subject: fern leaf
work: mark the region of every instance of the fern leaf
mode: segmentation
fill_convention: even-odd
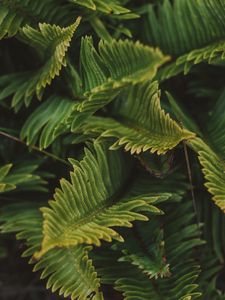
[[[220,95],[208,121],[207,131],[211,143],[216,150],[216,151],[224,160],[225,156],[225,135],[224,131],[225,121],[224,115],[225,107],[225,92],[224,88],[222,92]]]
[[[26,191],[32,190],[41,191],[45,192],[48,191],[46,187],[47,181],[41,176],[41,172],[37,172],[40,162],[25,161],[22,163],[18,164],[8,164],[0,167],[0,193],[5,192],[11,191],[17,188],[20,190],[28,190]],[[48,177],[49,173],[45,173],[43,177]]]
[[[150,234],[154,235],[155,223],[161,224],[161,229],[164,233],[164,245],[165,249],[164,258],[170,266],[170,273],[168,277],[153,279],[149,280],[148,276],[138,268],[120,259],[121,256],[117,248],[104,253],[96,253],[96,257],[93,258],[95,262],[98,272],[101,276],[103,284],[114,284],[115,289],[123,293],[124,299],[129,300],[137,299],[146,300],[152,299],[165,300],[173,300],[194,299],[201,296],[197,280],[200,273],[200,266],[195,262],[194,257],[193,249],[204,244],[200,237],[200,233],[199,226],[195,224],[195,216],[190,202],[182,200],[181,202],[174,204],[171,203],[164,209],[165,215],[158,217],[153,215],[151,221],[145,223],[140,227],[142,234],[147,239]],[[153,241],[147,246],[154,247]]]
[[[111,146],[111,149],[117,149],[124,145],[125,151],[131,151],[131,153],[138,153],[149,150],[153,153],[156,152],[162,154],[173,148],[184,139],[192,138],[194,135],[190,132],[183,129],[174,121],[170,117],[160,106],[159,92],[157,82],[151,83],[147,82],[141,85],[137,85],[130,87],[128,91],[119,100],[115,109],[120,117],[121,122],[107,118],[92,118],[84,127],[86,131],[102,132],[102,136],[107,137],[114,137],[118,140]]]
[[[98,52],[94,49],[91,37],[87,37],[82,40],[80,60],[81,60],[81,73],[83,77],[83,82],[86,99],[77,107],[81,114],[76,114],[72,126],[73,131],[81,124],[83,120],[113,100],[118,94],[123,87],[150,79],[154,77],[159,66],[166,62],[169,58],[168,56],[164,56],[159,49],[154,49],[143,45],[138,42],[134,43],[128,40],[122,41],[113,40],[109,42],[101,40],[98,47]]]
[[[42,208],[44,219],[44,236],[41,251],[35,254],[36,258],[40,257],[49,250],[57,246],[63,247],[74,246],[82,243],[100,245],[100,240],[104,240],[109,242],[115,239],[123,242],[123,238],[112,227],[118,226],[123,227],[131,227],[134,220],[148,220],[148,218],[138,211],[152,210],[150,203],[156,201],[160,196],[145,197],[140,195],[137,197],[123,197],[121,194],[123,186],[128,178],[126,163],[121,152],[112,152],[107,150],[107,146],[95,141],[94,146],[94,153],[86,149],[84,159],[79,163],[72,161],[75,170],[71,174],[71,183],[63,179],[61,182],[61,189],[57,189],[54,198],[56,199],[49,203],[50,207]]]
[[[12,167],[12,164],[8,164],[3,166],[0,168],[0,193],[12,190],[16,188],[15,184],[5,182],[5,180],[7,177],[7,175]]]
[[[70,12],[68,5],[63,5],[59,1],[51,0],[26,0],[28,1],[20,0],[2,0],[0,10],[0,39],[7,37],[8,38],[13,36],[17,34],[20,29],[25,25],[31,24],[35,25],[39,21],[44,22],[57,23],[63,19],[71,21]]]
[[[202,299],[207,300],[213,299],[218,300],[223,300],[225,299],[225,295],[223,291],[221,291],[218,287],[219,275],[217,274],[221,274],[222,268],[222,264],[215,258],[214,254],[208,251],[207,247],[206,246],[206,251],[207,251],[202,259],[202,272],[201,272],[199,280],[201,289],[204,291]]]
[[[169,269],[169,265],[166,260],[165,255],[165,243],[163,239],[163,234],[162,230],[160,230],[158,222],[154,222],[154,219],[149,222],[151,222],[151,231],[147,232],[147,230],[145,230],[145,226],[141,228],[136,224],[130,233],[126,235],[126,239],[122,246],[118,245],[118,249],[122,248],[121,249],[123,255],[117,260],[122,262],[127,261],[136,266],[146,275],[151,279],[153,278],[166,277],[170,275]]]
[[[126,14],[130,12],[130,10],[120,5],[119,1],[111,0],[103,1],[105,0],[84,0],[86,1],[80,0],[70,0],[70,2],[83,6],[92,10],[101,12],[107,14],[116,14],[114,15]]]
[[[88,254],[92,247],[79,245],[75,247],[60,249],[53,249],[43,256],[43,258],[35,264],[33,271],[41,271],[41,279],[47,279],[46,287],[51,288],[52,292],[58,291],[59,295],[66,297],[70,296],[71,299],[87,299],[92,295],[92,299],[99,300],[103,300],[102,295],[99,291],[100,282]],[[42,216],[38,209],[33,205],[26,203],[4,206],[4,213],[0,218],[2,233],[17,233],[17,239],[21,240],[25,240],[28,248],[23,254],[24,257],[31,256],[39,247],[42,237]],[[30,264],[35,262],[31,259]]]
[[[61,249],[53,249],[42,258],[34,267],[34,271],[38,271],[44,269],[41,275],[41,279],[48,277],[47,284],[46,288],[51,288],[52,292],[56,292],[58,290],[59,295],[66,297],[70,296],[72,300],[73,299],[88,299],[92,294],[92,299],[99,300],[103,300],[102,295],[99,291],[100,282],[95,271],[91,259],[87,256],[92,247],[79,245],[74,247]]]
[[[213,196],[213,200],[217,206],[219,206],[222,211],[225,212],[225,164],[215,152],[203,141],[199,137],[189,141],[188,143],[198,154],[199,161],[202,167],[202,170],[206,181],[205,185],[208,190]]]
[[[194,49],[200,48],[219,41],[225,37],[224,33],[225,27],[224,15],[225,11],[225,5],[223,0],[218,0],[215,4],[215,0],[201,0],[197,1],[193,0],[176,0],[172,3],[168,0],[164,0],[163,3],[159,3],[156,8],[151,5],[149,6],[146,23],[145,30],[148,42],[152,45],[157,45],[165,52],[177,56],[189,52]]]
[[[61,126],[61,124],[65,125],[72,112],[76,109],[76,104],[69,100],[56,95],[52,95],[52,96],[37,108],[29,117],[26,121],[21,131],[21,138],[26,141],[28,145],[34,145],[39,138],[39,149],[47,148],[56,138],[60,134],[66,130],[66,126]]]
[[[80,21],[79,17],[76,22],[69,27],[63,28],[55,25],[45,24],[39,24],[39,31],[29,26],[23,27],[20,34],[23,41],[36,48],[44,58],[43,65],[37,70],[18,74],[6,75],[2,78],[6,86],[1,92],[0,99],[2,99],[13,94],[12,103],[12,107],[18,110],[24,101],[27,107],[30,103],[35,93],[39,100],[41,99],[45,86],[50,85],[55,76],[59,75],[61,68],[66,65],[65,56],[67,50],[74,33]]]
[[[223,62],[225,58],[225,43],[224,41],[220,41],[209,45],[205,47],[193,50],[186,54],[177,58],[176,61],[162,68],[159,72],[156,77],[161,81],[168,79],[181,73],[184,73],[184,75],[188,74],[191,68],[196,65],[203,62],[207,62],[208,64],[212,64],[216,62],[221,61]]]

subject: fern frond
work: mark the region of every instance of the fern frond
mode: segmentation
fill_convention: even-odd
[[[12,164],[8,164],[3,166],[0,168],[0,193],[12,190],[16,188],[16,185],[14,184],[5,182],[5,179],[7,179],[7,175],[12,167]]]
[[[2,91],[0,95],[0,99],[3,99],[13,94],[12,105],[17,111],[19,109],[24,101],[25,105],[29,106],[31,100],[35,94],[40,101],[45,87],[50,84],[55,77],[59,75],[61,68],[66,65],[65,55],[75,31],[80,22],[80,18],[78,18],[76,22],[69,27],[63,28],[55,25],[45,24],[39,24],[39,30],[33,29],[32,27],[28,26],[22,28],[20,35],[23,41],[36,48],[43,57],[43,65],[37,70],[24,73],[8,75],[3,76],[0,80],[3,81],[6,87]]]
[[[207,242],[206,252],[210,252],[216,262],[215,263],[218,267],[222,265],[225,260],[225,242],[224,238],[225,226],[225,216],[223,212],[210,200],[210,194],[208,198],[203,195],[199,200],[197,208],[201,219],[201,222],[204,223],[203,233],[203,237]],[[208,219],[211,222],[207,222]],[[207,253],[206,256],[207,259]]]
[[[225,8],[225,4],[223,0],[213,1],[215,0],[201,0],[197,1],[193,0],[176,0],[172,3],[168,0],[164,0],[162,4],[160,2],[155,8],[153,5],[149,5],[146,21],[145,32],[148,42],[152,45],[160,47],[165,52],[177,56],[189,52],[194,49],[201,48],[215,42],[217,42],[224,38],[225,22],[224,18]]]
[[[35,25],[39,22],[57,23],[60,21],[67,20],[72,21],[70,14],[70,10],[67,4],[66,5],[54,0],[26,0],[28,1],[20,0],[2,0],[0,10],[0,39],[7,37],[8,38],[16,35],[21,28],[26,25]]]
[[[198,154],[198,158],[201,165],[204,176],[206,180],[205,186],[208,190],[213,196],[213,200],[217,206],[219,206],[222,211],[225,212],[225,165],[224,161],[220,159],[220,158],[206,143],[199,138],[196,138],[189,141],[188,143]]]
[[[79,124],[80,126],[81,121],[112,101],[118,94],[122,88],[128,85],[152,79],[155,75],[158,67],[168,60],[169,56],[164,56],[159,49],[154,49],[143,45],[138,42],[134,43],[128,40],[122,41],[113,40],[109,42],[101,40],[98,46],[98,53],[94,48],[92,39],[87,37],[82,40],[81,47],[81,53],[80,57],[81,63],[81,72],[83,79],[84,90],[86,98],[78,107],[78,111],[82,113],[76,115],[72,125],[73,132]]]
[[[46,148],[56,139],[58,135],[65,131],[66,131],[66,126],[60,126],[66,123],[71,114],[76,108],[76,104],[69,100],[56,95],[52,95],[49,99],[44,102],[31,114],[24,124],[20,134],[22,139],[26,141],[28,145],[34,145],[39,138],[39,148],[41,149]]]
[[[122,246],[118,245],[118,249],[122,248],[121,249],[123,255],[117,260],[122,262],[126,261],[139,268],[147,277],[156,279],[160,277],[166,277],[170,275],[169,266],[166,260],[165,255],[165,243],[163,239],[163,231],[159,227],[159,223],[154,220],[151,220],[151,231],[147,232],[147,230],[145,230],[145,226],[141,228],[136,224],[130,233],[126,235],[126,239]]]
[[[17,188],[20,190],[25,190],[30,191],[28,190],[44,191],[44,192],[48,191],[45,186],[47,182],[41,175],[37,170],[39,166],[40,162],[36,161],[37,162],[27,161],[23,161],[23,163],[12,165],[14,164],[7,164],[1,167],[0,168],[0,193],[5,192],[11,191]],[[50,175],[46,173],[44,177]]]
[[[224,40],[219,42],[213,43],[205,47],[193,50],[186,54],[176,59],[176,61],[162,68],[157,75],[156,78],[160,80],[161,81],[168,79],[181,73],[185,75],[189,73],[190,69],[194,66],[200,63],[205,62],[209,64],[212,64],[216,62],[221,61],[223,62],[225,58],[225,44]]]
[[[99,300],[103,300],[103,296],[99,291],[100,282],[95,271],[91,259],[88,257],[89,251],[93,248],[90,246],[79,245],[74,247],[68,248],[58,249],[54,249],[50,251],[34,266],[34,271],[38,271],[42,269],[41,279],[48,277],[46,288],[51,288],[52,292],[58,291],[59,295],[66,297],[70,296],[71,299],[87,299],[92,295],[92,299]]]
[[[107,149],[107,145],[100,142],[94,142],[94,153],[86,148],[84,159],[79,163],[73,160],[74,172],[71,172],[71,183],[64,179],[61,182],[61,189],[57,189],[53,201],[49,202],[50,207],[42,208],[44,219],[44,236],[41,251],[34,255],[38,258],[51,249],[55,247],[63,247],[74,246],[82,243],[100,245],[100,240],[104,240],[109,242],[115,239],[119,241],[124,241],[119,233],[112,228],[116,226],[123,227],[131,227],[134,220],[140,220],[144,221],[149,219],[140,212],[156,210],[150,205],[163,195],[150,196],[140,195],[137,197],[126,197],[123,193],[123,187],[129,177],[129,171],[126,164],[127,162],[121,152],[115,152]]]
[[[138,153],[149,150],[153,153],[156,152],[162,154],[173,148],[184,139],[188,139],[194,137],[193,133],[183,129],[174,121],[170,117],[160,106],[160,94],[157,82],[150,83],[146,82],[141,85],[134,85],[127,90],[116,103],[115,111],[119,117],[119,122],[113,119],[96,117],[91,119],[84,127],[85,132],[93,131],[102,133],[101,135],[105,137],[114,137],[118,140],[111,146],[111,149],[117,149],[124,145],[125,151],[131,151],[131,153]]]
[[[92,10],[101,12],[105,14],[116,14],[114,15],[126,14],[130,12],[130,10],[121,5],[120,6],[120,1],[112,0],[106,0],[108,1],[102,0],[70,0],[71,3],[77,4],[81,6],[85,7]]]
[[[193,249],[205,243],[200,238],[200,233],[199,226],[195,224],[194,218],[195,218],[190,202],[185,201],[178,204],[169,204],[165,210],[166,214],[160,217],[152,216],[152,220],[143,224],[144,226],[139,227],[142,234],[148,240],[154,233],[155,226],[154,221],[158,223],[162,222],[161,229],[164,233],[164,244],[165,252],[163,257],[170,266],[170,273],[168,277],[153,279],[149,280],[148,276],[143,272],[127,262],[120,259],[121,255],[117,250],[100,253],[94,260],[98,271],[102,278],[102,282],[106,284],[114,284],[116,289],[123,293],[124,299],[129,300],[138,299],[147,300],[151,299],[168,300],[173,300],[194,299],[200,297],[199,289],[197,280],[200,272],[200,266],[195,262],[194,257]],[[153,240],[149,245],[149,247],[155,247]],[[179,206],[180,209],[175,209]],[[124,245],[126,246],[126,240]]]
[[[225,108],[225,90],[223,90],[219,97],[215,106],[207,123],[208,124],[207,128],[207,132],[209,136],[210,141],[213,146],[223,159],[225,158],[225,134],[224,130],[225,122],[224,114]]]
[[[205,250],[204,256],[201,262],[202,267],[202,271],[200,275],[199,282],[201,289],[204,291],[202,296],[201,299],[208,300],[214,299],[217,300],[224,300],[225,298],[225,293],[218,288],[219,276],[222,272],[223,265],[215,258],[214,254],[208,251],[207,246]]]
[[[46,287],[51,288],[52,292],[58,291],[59,295],[66,297],[70,296],[71,300],[78,299],[87,299],[91,294],[95,300],[103,300],[102,295],[99,291],[100,282],[88,254],[92,247],[79,245],[75,247],[60,249],[52,249],[39,260],[34,266],[33,271],[41,271],[41,279],[47,279]],[[18,240],[25,240],[28,248],[23,254],[24,257],[31,256],[38,249],[42,239],[42,225],[43,219],[39,210],[33,205],[26,203],[20,203],[4,207],[4,214],[1,215],[0,220],[2,233],[17,233],[16,236]],[[31,258],[30,263],[35,263]]]

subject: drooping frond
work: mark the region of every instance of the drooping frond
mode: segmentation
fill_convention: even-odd
[[[150,83],[146,81],[144,84],[132,86],[123,94],[116,104],[115,110],[119,118],[119,121],[107,118],[92,118],[84,127],[86,132],[94,130],[92,131],[102,132],[102,136],[107,137],[114,137],[118,140],[111,146],[111,149],[117,149],[124,145],[125,151],[131,151],[131,153],[138,153],[149,150],[153,153],[156,152],[162,154],[176,146],[180,142],[185,139],[194,137],[193,133],[183,129],[174,121],[170,117],[160,106],[160,94],[157,82]]]
[[[155,49],[143,45],[138,42],[135,43],[128,40],[118,40],[120,41],[113,40],[109,42],[101,40],[98,46],[98,53],[94,48],[92,39],[87,37],[82,40],[81,47],[81,53],[80,57],[81,63],[81,72],[83,79],[83,83],[86,99],[77,107],[81,114],[76,114],[72,126],[72,130],[75,130],[77,126],[79,126],[82,120],[107,104],[114,99],[122,88],[128,85],[152,79],[155,75],[158,67],[168,60],[169,56],[164,56],[159,49]]]
[[[144,221],[149,220],[141,211],[152,211],[152,204],[163,195],[150,196],[140,195],[136,197],[131,197],[124,195],[124,188],[128,184],[129,174],[132,172],[127,165],[128,161],[124,157],[120,151],[115,152],[107,149],[108,145],[100,142],[95,142],[93,151],[86,149],[84,159],[79,163],[73,160],[74,171],[70,173],[71,179],[71,183],[63,178],[61,182],[61,189],[57,189],[54,196],[54,200],[49,202],[50,207],[42,208],[44,219],[44,235],[41,252],[36,253],[36,257],[40,257],[49,250],[55,247],[65,247],[74,246],[82,243],[100,245],[100,240],[104,240],[109,242],[115,239],[119,241],[124,241],[119,233],[112,228],[116,226],[123,227],[131,227],[134,220],[140,220]]]
[[[62,124],[65,125],[67,119],[76,108],[76,104],[69,100],[56,95],[52,95],[49,99],[44,102],[32,113],[26,121],[21,131],[21,138],[26,141],[28,145],[34,145],[39,138],[39,149],[47,148],[56,138],[60,133],[66,131],[66,126],[61,126]]]
[[[155,8],[153,5],[149,5],[146,21],[145,31],[144,32],[149,43],[159,47],[165,52],[177,56],[189,52],[194,49],[200,48],[221,40],[225,39],[225,22],[224,18],[225,8],[225,4],[223,0],[213,1],[215,0],[176,0],[172,3],[168,0],[164,0],[162,4],[160,2]]]
[[[23,27],[20,34],[22,40],[35,48],[41,54],[43,61],[42,66],[37,70],[18,74],[6,75],[0,78],[1,84],[3,87],[0,95],[0,99],[3,99],[13,94],[12,105],[17,110],[21,107],[23,100],[26,106],[30,105],[31,100],[35,94],[40,101],[45,87],[51,84],[52,80],[58,75],[62,67],[66,65],[65,55],[75,31],[80,21],[79,17],[76,22],[69,27],[63,28],[55,25],[45,24],[39,24],[39,31],[29,26]]]
[[[188,143],[198,154],[199,161],[202,167],[202,170],[206,181],[205,185],[210,193],[213,195],[213,200],[217,206],[219,206],[221,210],[225,212],[225,163],[204,141],[199,138],[196,138],[189,141]]]
[[[80,245],[71,248],[53,249],[43,256],[35,265],[33,271],[41,271],[41,279],[47,279],[47,288],[51,288],[52,292],[58,291],[59,295],[66,297],[70,296],[71,299],[87,299],[92,295],[94,300],[103,300],[102,295],[99,291],[100,283],[91,260],[88,256],[91,246],[84,246]],[[1,215],[0,220],[2,233],[17,233],[17,239],[25,241],[28,248],[23,254],[24,257],[30,256],[34,254],[34,251],[38,250],[42,237],[42,216],[39,210],[33,205],[27,203],[23,203],[19,205],[9,205],[4,208],[4,214]],[[32,259],[29,263],[35,263]]]
[[[50,174],[45,173],[42,179],[41,172],[39,173],[37,170],[39,166],[40,162],[24,161],[23,163],[12,165],[14,164],[7,164],[1,167],[0,168],[0,193],[5,192],[13,190],[17,188],[20,190],[26,190],[47,191],[45,186],[48,182],[44,179],[45,175],[47,178]]]

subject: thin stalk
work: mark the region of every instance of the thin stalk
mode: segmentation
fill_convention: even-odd
[[[193,205],[194,210],[196,215],[198,226],[199,224],[199,220],[197,210],[196,200],[193,186],[192,174],[191,169],[189,157],[187,147],[185,143],[186,142],[183,142],[184,148],[185,157],[187,169],[189,181],[191,186],[191,194]]]
[[[59,161],[64,164],[68,166],[71,166],[70,163],[63,159],[51,153],[44,150],[39,149],[38,147],[34,146],[30,145],[32,146],[29,146],[32,150],[39,152],[55,160]],[[28,147],[28,145],[25,142],[14,136],[9,134],[2,131],[0,131],[0,135],[1,135],[12,140]]]

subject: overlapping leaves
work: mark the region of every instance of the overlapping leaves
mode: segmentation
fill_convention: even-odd
[[[84,91],[87,98],[78,107],[78,111],[82,112],[75,115],[72,125],[72,131],[76,130],[80,125],[84,119],[106,105],[116,97],[123,87],[150,79],[154,77],[159,66],[166,62],[169,58],[168,56],[164,56],[159,49],[155,49],[141,44],[138,42],[134,43],[128,40],[123,41],[121,40],[118,41],[114,40],[108,42],[101,40],[98,46],[98,53],[94,48],[92,39],[87,37],[82,40],[81,49],[81,73],[83,80]]]

